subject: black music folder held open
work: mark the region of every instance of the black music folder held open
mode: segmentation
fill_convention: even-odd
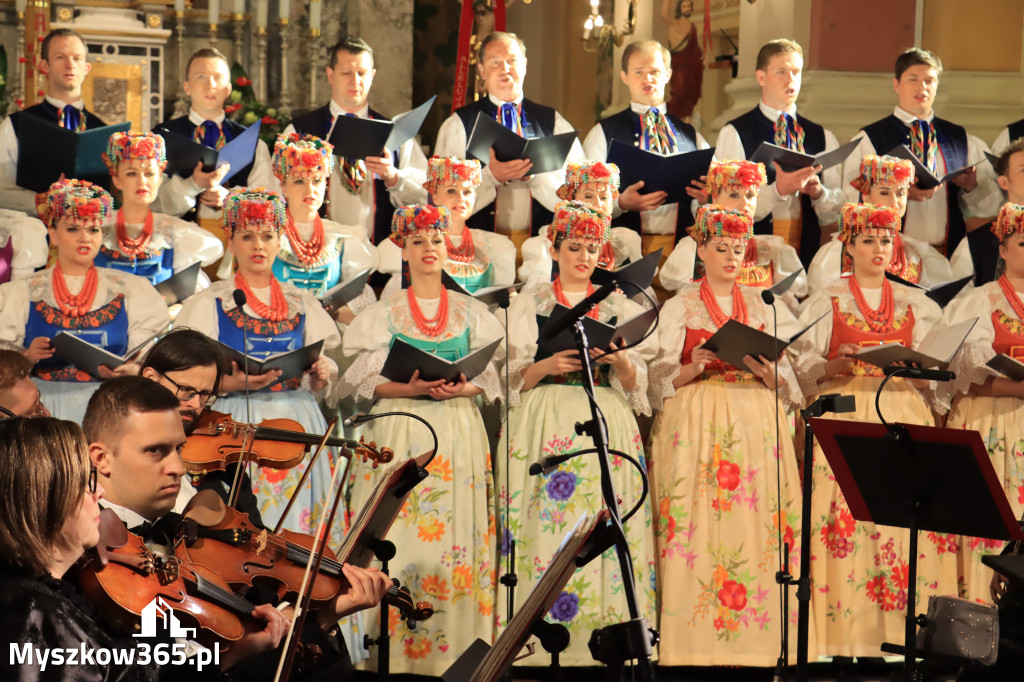
[[[275,369],[281,369],[282,373],[278,380],[283,382],[299,377],[319,359],[322,350],[323,339],[314,343],[294,350],[268,356],[261,360],[250,355],[246,355],[216,339],[211,339],[218,344],[226,361],[230,362],[235,361],[248,375],[260,375]]]
[[[178,175],[190,178],[198,162],[203,162],[203,172],[211,172],[224,163],[230,164],[230,169],[221,182],[226,182],[253,161],[259,139],[260,121],[258,121],[227,143],[218,151],[160,126],[154,131],[165,139],[168,164],[165,172],[169,175]]]
[[[772,162],[777,162],[784,172],[791,172],[816,165],[820,165],[823,171],[840,164],[844,162],[859,144],[859,139],[842,145],[833,150],[821,152],[815,155],[808,154],[776,145],[766,142],[762,142],[751,157],[750,161],[764,163],[767,169],[773,169]]]
[[[609,148],[607,161],[618,166],[620,173],[620,191],[640,181],[644,181],[643,194],[659,191],[667,192],[665,203],[689,202],[689,197],[686,193],[686,189],[692,182],[707,174],[714,155],[714,148],[667,155],[658,154],[614,139]]]
[[[106,188],[110,186],[110,173],[102,159],[102,154],[106,152],[109,139],[115,132],[127,132],[132,124],[128,122],[91,129],[80,132],[66,129],[54,123],[32,115],[22,115],[20,119],[18,138],[18,154],[16,180],[17,185],[38,193],[45,191],[62,176],[69,179],[87,180]]]
[[[513,284],[492,286],[479,289],[474,292],[469,291],[450,275],[446,271],[442,271],[442,283],[446,289],[474,298],[489,306],[499,304],[503,307],[508,305],[508,300],[522,289],[525,283],[521,282]]]
[[[619,285],[628,282],[641,289],[646,289],[651,285],[659,263],[663,249],[659,248],[636,261],[627,264],[613,271],[600,268],[595,269],[590,281],[595,285],[603,285],[615,280]],[[635,289],[624,292],[629,296],[639,292]]]
[[[975,164],[969,164],[963,167],[948,172],[940,177],[931,172],[906,145],[900,145],[887,152],[887,155],[909,160],[913,163],[915,170],[916,184],[922,189],[930,189],[946,182],[970,170]]]
[[[91,343],[71,332],[63,331],[55,335],[49,342],[56,354],[79,369],[98,379],[102,380],[98,367],[104,366],[112,370],[126,363],[144,347],[159,338],[158,336],[148,338],[140,344],[129,350],[122,356],[112,353],[101,347]]]
[[[335,156],[353,159],[362,159],[381,156],[387,151],[397,151],[404,143],[417,135],[436,98],[436,94],[414,109],[398,115],[389,121],[341,115],[336,118],[327,139],[333,146]]]
[[[198,276],[201,269],[201,261],[196,261],[167,279],[154,285],[155,289],[162,295],[168,307],[184,300],[195,293],[198,280]]]
[[[746,367],[743,361],[744,356],[750,355],[757,360],[762,355],[770,361],[776,361],[785,349],[825,317],[829,313],[825,313],[786,341],[732,319],[728,320],[721,328],[705,342],[703,348],[714,352],[718,358],[732,366],[742,369]]]
[[[945,370],[979,318],[971,318],[949,326],[937,326],[932,328],[921,342],[918,351],[908,348],[897,342],[892,342],[863,348],[854,355],[858,359],[882,368],[898,362],[917,363],[922,369],[937,368]]]
[[[965,288],[967,284],[973,280],[974,276],[972,275],[959,279],[935,284],[929,287],[907,281],[892,273],[885,271],[886,278],[891,281],[924,291],[926,296],[938,305],[943,308]]]
[[[497,339],[455,361],[451,361],[419,348],[396,337],[381,371],[381,376],[398,383],[408,383],[417,369],[420,371],[420,379],[426,381],[443,380],[452,383],[458,382],[460,374],[465,375],[467,381],[477,376],[485,370],[495,351],[504,339]]]
[[[566,159],[580,131],[574,130],[570,132],[535,138],[523,138],[483,112],[479,112],[471,132],[468,137],[466,156],[479,159],[484,166],[490,161],[490,150],[493,146],[497,160],[504,162],[522,159],[527,159],[534,163],[529,173],[534,174],[560,170],[564,167]]]
[[[364,269],[349,279],[327,290],[320,300],[324,308],[330,310],[336,310],[344,306],[363,293],[368,279],[372,271],[371,269]]]
[[[617,325],[606,324],[588,316],[582,317],[584,329],[590,348],[607,349],[613,342],[616,346],[636,344],[643,339],[658,315],[659,308],[649,308]],[[570,327],[550,339],[541,339],[540,346],[552,353],[576,348],[574,330]],[[554,324],[570,311],[568,307],[556,303],[544,327]]]

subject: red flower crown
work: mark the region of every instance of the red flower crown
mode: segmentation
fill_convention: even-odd
[[[882,207],[866,204],[845,203],[841,208],[838,226],[838,239],[845,244],[849,244],[853,237],[869,229],[880,230],[886,230],[893,233],[900,231],[901,227],[901,217],[894,207]]]
[[[405,239],[417,233],[432,230],[447,232],[450,226],[450,216],[449,211],[446,207],[430,205],[410,205],[401,207],[395,210],[392,220],[390,239],[400,247],[404,246]]]
[[[992,225],[991,230],[997,237],[1002,244],[1009,235],[1015,232],[1024,232],[1024,205],[1008,202],[1001,207],[996,220]]]

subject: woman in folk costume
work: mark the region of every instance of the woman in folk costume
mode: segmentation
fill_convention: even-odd
[[[431,422],[438,435],[438,452],[428,468],[432,475],[414,489],[387,538],[397,546],[398,556],[391,561],[392,574],[415,593],[434,603],[435,615],[412,631],[396,617],[391,622],[391,633],[398,638],[391,660],[391,671],[439,676],[478,637],[490,642],[493,637],[495,587],[494,502],[488,438],[475,398],[494,403],[502,397],[495,364],[504,353],[499,349],[485,371],[472,379],[454,382],[420,380],[418,370],[407,384],[390,381],[379,374],[396,338],[453,361],[504,336],[501,325],[482,302],[444,288],[441,277],[446,256],[445,236],[449,221],[447,208],[416,204],[395,210],[391,239],[402,248],[402,258],[408,263],[410,287],[387,295],[358,315],[344,335],[344,353],[354,359],[343,380],[357,398],[376,401],[371,413],[407,410]],[[419,455],[434,446],[426,426],[408,418],[390,417],[374,421],[362,430],[365,437],[402,454]],[[381,473],[362,469],[350,474],[350,513],[355,513],[365,504]]]
[[[60,332],[67,332],[117,355],[122,355],[163,331],[170,323],[164,300],[146,280],[130,274],[94,266],[102,238],[102,227],[112,215],[112,199],[103,189],[87,181],[61,179],[37,197],[40,218],[47,227],[50,243],[56,254],[54,265],[25,279],[10,282],[0,287],[0,340],[25,348],[25,354],[36,363],[34,375],[43,402],[54,416],[81,423],[88,400],[100,381],[54,353],[50,340]],[[110,374],[130,372],[133,364],[120,366]]]
[[[511,409],[497,452],[504,453],[509,438],[511,455],[508,474],[510,490],[504,489],[505,472],[498,472],[502,515],[509,508],[503,527],[502,553],[509,552],[509,540],[516,540],[517,609],[523,605],[564,538],[581,515],[603,507],[599,464],[594,453],[572,458],[547,475],[530,476],[529,466],[543,457],[594,447],[591,438],[575,434],[574,424],[591,419],[589,403],[581,383],[581,363],[575,349],[552,352],[539,346],[540,331],[557,303],[571,308],[595,290],[590,280],[609,237],[610,216],[579,201],[559,203],[548,231],[550,255],[560,266],[555,281],[532,281],[513,301],[509,310],[509,397]],[[557,599],[547,618],[565,625],[571,633],[570,647],[560,656],[561,664],[579,666],[594,665],[587,645],[592,629],[629,619],[616,552],[613,548],[577,571]],[[643,442],[633,413],[649,415],[646,363],[656,351],[656,335],[638,347],[607,354],[593,362],[596,398],[607,423],[609,446],[644,463]],[[641,616],[655,624],[654,553],[649,500],[624,526],[632,557]],[[642,477],[626,459],[612,455],[611,468],[623,515],[641,499]],[[643,308],[616,291],[590,313],[591,317],[613,325],[642,312]],[[506,600],[499,598],[500,624],[508,619]],[[592,348],[592,359],[602,352]]]
[[[874,397],[882,379],[882,371],[853,357],[861,347],[894,341],[915,348],[942,315],[938,306],[917,289],[889,281],[885,275],[893,256],[895,238],[902,224],[898,209],[861,204],[845,204],[841,209],[838,237],[852,261],[852,274],[839,278],[812,294],[804,303],[800,323],[807,324],[826,315],[789,349],[798,357],[794,367],[805,395],[811,400],[824,393],[852,394],[856,399],[856,411],[829,417],[877,422]],[[821,651],[824,655],[877,656],[882,641],[900,641],[904,632],[904,608],[907,596],[909,534],[906,530],[854,520],[825,457],[816,444],[814,452],[812,526],[812,576],[815,598],[813,609]],[[922,533],[916,603],[923,604],[931,594],[956,594],[956,538]],[[889,382],[881,396],[880,408],[887,421],[932,425],[932,413],[920,390],[927,391],[927,384],[897,378]]]
[[[743,160],[712,162],[707,175],[707,192],[710,197],[710,203],[726,209],[743,212],[753,216],[757,203],[759,190],[766,181],[766,172],[763,164]],[[737,277],[738,284],[767,288],[803,269],[797,253],[782,237],[771,235],[754,235],[747,243],[747,249]],[[687,235],[678,242],[661,269],[660,280],[663,286],[670,291],[678,291],[682,286],[703,277],[703,264],[697,256],[697,240]],[[783,297],[791,311],[797,309],[797,299],[807,295],[807,276],[801,273]]]
[[[146,278],[152,285],[161,282],[196,262],[209,267],[223,256],[223,246],[219,238],[197,225],[166,214],[152,212],[151,205],[156,199],[167,162],[164,139],[153,133],[117,132],[110,137],[103,159],[110,172],[113,184],[121,193],[121,206],[104,228],[103,242],[96,259],[97,265],[127,272]],[[209,278],[200,273],[198,288],[209,286]]]
[[[46,241],[47,237],[46,227],[37,219],[22,212],[8,209],[0,209],[0,284],[29,277],[38,269],[46,265],[49,249]]]
[[[890,156],[865,155],[861,162],[859,175],[850,182],[861,195],[863,203],[894,208],[902,218],[906,212],[910,186],[914,183],[914,168],[911,161]],[[927,242],[909,237],[898,232],[893,237],[893,258],[886,270],[908,282],[928,286],[952,280],[953,276],[949,261]],[[852,262],[846,247],[837,233],[832,240],[820,248],[808,268],[808,280],[811,291],[817,291],[852,270]]]
[[[312,293],[276,278],[272,268],[281,246],[280,234],[287,222],[284,200],[277,194],[258,187],[227,195],[220,223],[228,239],[228,248],[238,267],[232,279],[220,280],[186,300],[174,326],[193,328],[239,351],[259,359],[324,341],[324,352],[341,344],[337,326]],[[334,361],[323,353],[301,378],[279,382],[280,369],[248,377],[248,398],[244,370],[232,362],[232,371],[222,378],[217,410],[232,415],[236,420],[258,422],[270,418],[288,418],[299,422],[307,433],[323,434],[328,426],[315,400],[338,375]],[[331,458],[326,450],[316,463],[281,527],[307,533],[314,529],[323,505],[331,502]],[[262,468],[251,477],[264,523],[272,528],[278,522],[309,460],[289,469]],[[354,639],[350,627],[341,629],[354,658],[364,651]],[[239,289],[245,294],[245,304],[238,307],[232,294]],[[344,534],[340,522],[331,529],[337,542]]]
[[[433,205],[447,208],[451,225],[445,236],[447,255],[444,269],[453,279],[470,292],[493,286],[510,285],[515,281],[516,247],[508,237],[497,233],[467,228],[466,221],[472,212],[481,178],[480,161],[436,156],[428,159],[427,180],[423,186],[428,191]],[[391,241],[381,243],[381,271],[393,275],[387,286],[388,292],[393,291],[402,284],[402,249]]]
[[[344,226],[320,217],[318,212],[324,202],[326,185],[335,164],[332,145],[315,136],[293,133],[280,136],[275,144],[272,162],[273,171],[281,185],[286,205],[286,222],[281,239],[281,250],[274,262],[273,271],[278,280],[286,281],[320,298],[327,290],[367,269],[377,268],[377,254],[361,227]],[[363,294],[332,313],[338,322],[348,324],[358,312],[376,300],[368,286]]]
[[[954,300],[944,311],[943,324],[951,324],[973,318],[979,318],[949,369],[957,375],[955,381],[939,384],[939,411],[949,410],[946,427],[980,431],[997,475],[1016,515],[1020,515],[1024,501],[1024,383],[1003,377],[985,364],[999,353],[1024,362],[1024,302],[1021,298],[1024,287],[1024,206],[1007,202],[1002,208],[992,228],[1000,243],[999,254],[1005,263],[1005,272],[994,282],[989,282]],[[992,600],[988,587],[993,572],[981,563],[981,556],[1001,552],[1004,542],[978,538],[964,537],[961,542],[961,595],[972,600]]]
[[[566,167],[565,182],[557,191],[558,197],[565,201],[579,201],[611,216],[619,194],[620,175],[617,165],[599,161],[569,162]],[[550,282],[552,278],[551,225],[540,228],[539,234],[526,240],[523,245],[523,262],[519,269],[520,279],[525,282],[532,281]],[[618,265],[638,260],[642,257],[642,246],[640,234],[629,228],[612,226],[609,238],[603,246],[597,265],[605,269],[613,269]],[[626,292],[631,296],[637,292]]]
[[[654,409],[661,408],[650,437],[651,481],[656,524],[662,665],[771,665],[778,657],[781,622],[775,574],[780,568],[780,543],[790,543],[790,573],[799,572],[800,500],[799,476],[785,413],[801,404],[802,396],[787,358],[777,362],[778,403],[775,390],[776,367],[763,357],[745,356],[743,368],[726,364],[702,346],[730,319],[785,338],[796,324],[786,307],[778,307],[779,330],[773,329],[773,313],[754,287],[741,286],[737,282],[752,234],[751,215],[707,204],[699,208],[694,234],[705,275],[701,281],[686,284],[662,307],[659,352],[650,367],[650,393]],[[780,450],[776,451],[776,433],[781,431]],[[790,616],[795,618],[797,606],[793,601]]]

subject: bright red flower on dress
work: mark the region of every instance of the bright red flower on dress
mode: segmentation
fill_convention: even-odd
[[[738,464],[723,460],[720,464],[716,474],[718,486],[724,489],[732,491],[738,487],[740,482],[740,468]]]
[[[876,603],[883,603],[888,591],[887,583],[884,576],[880,575],[872,578],[868,581],[865,588],[869,599]]]
[[[745,586],[733,580],[725,580],[718,592],[718,598],[721,604],[730,609],[737,611],[741,611],[747,606],[747,591]]]

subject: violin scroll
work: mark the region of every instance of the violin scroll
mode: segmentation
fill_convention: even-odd
[[[423,621],[429,619],[435,613],[431,602],[421,601],[413,602],[409,588],[401,585],[397,579],[393,579],[393,586],[389,588],[384,598],[385,603],[396,608],[402,617],[410,622],[410,629],[414,628],[416,621]]]
[[[378,448],[375,441],[366,442],[364,437],[360,436],[358,443],[355,447],[355,451],[353,457],[357,457],[364,463],[371,462],[372,468],[376,469],[379,464],[386,464],[392,462],[394,458],[394,452],[391,448],[385,447]]]

